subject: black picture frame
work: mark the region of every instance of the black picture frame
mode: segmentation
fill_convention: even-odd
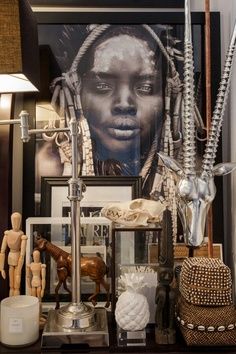
[[[126,11],[124,10],[116,12],[112,11],[96,12],[92,11],[74,12],[35,12],[38,24],[75,24],[104,23],[119,24],[117,23],[132,24],[138,24],[142,23],[153,24],[168,24],[171,26],[179,24],[184,24],[184,12],[171,12],[139,11],[134,8],[133,11]],[[34,205],[34,167],[35,163],[34,158],[34,142],[33,138],[29,144],[25,144],[24,149],[24,156],[23,199],[23,220],[30,216],[35,216]],[[214,79],[212,83],[212,102],[215,102],[218,86],[220,79],[221,57],[219,40],[220,38],[220,14],[217,12],[211,12],[211,54],[213,59],[211,65],[211,74]],[[223,223],[219,221],[223,219],[223,209],[218,207],[222,204],[223,197],[222,192],[222,179],[216,179],[217,193],[213,205],[213,228],[214,242],[221,242],[223,233]],[[200,25],[204,34],[205,16],[204,12],[193,12],[191,15],[192,21],[192,25]],[[31,116],[35,117],[35,99],[31,96],[26,97],[25,104],[26,109],[30,112]],[[217,163],[221,161],[221,145],[218,149]],[[30,124],[33,128],[35,125],[35,121],[32,117]],[[200,54],[204,58],[204,52]],[[204,48],[204,43],[202,43],[202,48]],[[201,39],[204,41],[204,35]]]
[[[124,7],[139,8],[137,7],[145,8],[149,7],[158,8],[180,8],[184,6],[184,0],[146,0],[145,2],[141,0],[128,0],[130,1],[122,0],[78,0],[80,1],[74,0],[70,0],[65,2],[65,0],[29,0],[30,6],[45,6],[50,7],[48,6],[77,7]]]
[[[141,196],[142,178],[139,176],[82,176],[81,178],[83,182],[86,186],[86,188],[92,187],[105,187],[109,188],[116,187],[122,187],[126,186],[131,188],[131,193],[132,199],[140,198]],[[40,216],[51,216],[52,196],[52,187],[68,187],[68,181],[69,177],[42,177],[41,182],[41,211]]]
[[[96,176],[98,177],[90,176],[82,176],[81,178],[87,189],[88,187],[103,188],[103,196],[109,191],[109,198],[112,194],[112,188],[118,187],[120,191],[117,191],[116,196],[121,194],[121,188],[127,187],[127,192],[122,195],[127,199],[125,200],[140,198],[142,190],[141,188],[142,184],[142,178],[139,176]],[[42,177],[41,182],[42,187],[41,217],[50,217],[52,208],[52,189],[60,188],[58,195],[61,199],[61,187],[65,188],[66,193],[68,188],[68,181],[69,177]],[[51,276],[53,272],[51,264],[51,258],[48,254],[44,254],[44,261],[47,265],[46,269],[46,283],[47,285],[45,290],[44,301],[55,301],[55,294],[49,290],[53,287],[51,283]],[[49,220],[49,224],[42,225],[38,225],[37,233],[42,235],[51,241],[51,235],[50,218]],[[60,301],[70,301],[68,294],[60,294]],[[99,301],[105,301],[106,295],[103,293],[98,296]],[[87,294],[82,294],[82,298],[85,302],[90,295]],[[111,265],[109,259],[107,265],[110,269],[111,273]],[[62,217],[66,215],[56,215],[56,217]],[[106,247],[110,246],[113,247],[112,244],[106,244]],[[96,196],[93,205],[96,206]],[[32,248],[33,246],[33,240],[32,242]],[[58,204],[57,200],[56,204]]]

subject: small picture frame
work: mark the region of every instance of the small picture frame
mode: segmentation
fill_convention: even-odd
[[[179,264],[182,263],[185,258],[189,257],[189,250],[187,246],[183,243],[177,243],[174,247],[174,257],[175,263]],[[151,263],[158,264],[158,243],[150,243],[148,246],[148,262]],[[201,247],[194,249],[193,254],[194,257],[208,257],[208,248],[207,244],[203,244]],[[222,244],[218,243],[214,243],[216,244],[213,244],[213,258],[218,258],[222,260],[223,262],[223,257]]]

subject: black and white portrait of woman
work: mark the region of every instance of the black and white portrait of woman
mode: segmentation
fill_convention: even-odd
[[[73,115],[79,120],[79,158],[78,170],[81,175],[141,175],[143,179],[143,195],[149,197],[156,187],[159,165],[157,151],[164,150],[170,155],[177,155],[180,149],[182,125],[180,117],[182,97],[181,68],[183,42],[176,39],[169,26],[153,25],[73,25],[55,26],[49,30],[46,25],[39,27],[39,38],[41,43],[49,44],[61,70],[61,74],[51,82],[52,105],[58,116],[57,121],[49,121],[48,126],[67,127]],[[71,155],[70,136],[64,133],[53,134],[46,134],[37,141],[36,154],[36,178],[39,186],[40,176],[69,176],[71,172]],[[184,35],[180,25],[179,34]]]

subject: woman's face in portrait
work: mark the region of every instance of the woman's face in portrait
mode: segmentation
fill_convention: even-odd
[[[140,149],[141,142],[150,142],[154,135],[157,129],[161,129],[161,114],[163,106],[162,94],[161,90],[162,84],[160,68],[158,68],[156,56],[154,52],[148,45],[146,41],[126,34],[122,34],[109,38],[99,44],[93,52],[92,65],[83,80],[81,96],[83,111],[89,123],[91,135],[95,140],[98,151],[106,158],[110,158],[125,159],[125,156],[132,154],[131,150]]]

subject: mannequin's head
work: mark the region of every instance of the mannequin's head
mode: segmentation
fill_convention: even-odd
[[[18,231],[20,230],[21,222],[21,218],[22,218],[20,213],[16,212],[15,212],[11,215],[11,219],[12,227],[14,231]]]
[[[38,250],[34,250],[32,255],[33,257],[33,262],[38,263],[40,262],[40,251]]]

